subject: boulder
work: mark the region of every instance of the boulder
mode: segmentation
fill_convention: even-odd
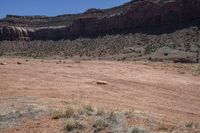
[[[8,64],[4,62],[0,62],[0,65],[6,65]]]

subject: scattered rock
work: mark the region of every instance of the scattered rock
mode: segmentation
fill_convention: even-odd
[[[1,62],[0,65],[7,65],[7,63],[3,62]]]
[[[21,62],[17,62],[18,66],[19,65],[23,64]]]
[[[96,83],[99,85],[107,85],[107,82],[105,81],[97,81]]]

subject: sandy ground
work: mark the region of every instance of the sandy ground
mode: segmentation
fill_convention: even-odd
[[[7,65],[0,65],[0,110],[2,114],[8,112],[14,108],[20,108],[27,104],[32,107],[36,105],[42,105],[39,107],[45,109],[46,107],[57,108],[70,104],[78,105],[85,104],[90,104],[95,107],[103,107],[107,109],[130,110],[135,110],[139,112],[144,112],[151,117],[173,124],[179,122],[183,123],[189,121],[200,122],[200,76],[195,76],[190,73],[183,67],[180,67],[182,71],[186,73],[180,73],[176,65],[164,64],[159,63],[151,64],[145,63],[100,61],[71,61],[69,60],[60,62],[57,60],[37,60],[29,59],[29,60],[13,58],[0,58],[0,62],[5,62]],[[101,85],[97,84],[97,81],[103,81],[107,82],[107,85]],[[56,128],[46,125],[53,132]],[[42,119],[45,124],[47,123],[47,119]],[[49,120],[48,123],[55,123]],[[18,65],[17,62],[23,63]],[[190,69],[190,66],[185,67]]]

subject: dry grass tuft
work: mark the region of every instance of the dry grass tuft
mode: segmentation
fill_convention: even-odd
[[[131,132],[132,133],[150,133],[150,132],[144,129],[138,127],[134,127]]]
[[[194,70],[193,73],[195,75],[200,75],[200,65],[197,65]]]
[[[117,117],[117,112],[111,111],[110,113],[109,111],[108,118],[109,119],[112,121],[116,121]]]
[[[93,127],[97,129],[97,130],[101,130],[107,128],[105,127],[109,127],[108,126],[107,122],[103,119],[98,119],[94,122]]]
[[[68,107],[65,111],[65,117],[69,118],[74,116],[75,112],[75,111],[72,107]]]
[[[79,122],[73,118],[69,118],[71,119],[67,119],[64,124],[64,128],[69,131],[71,131],[75,129],[78,129],[83,128],[83,125]]]
[[[84,112],[88,115],[93,115],[91,114],[95,111],[94,110],[91,105],[84,105],[83,108]]]
[[[54,119],[59,119],[65,117],[65,115],[63,111],[59,110],[60,111],[55,111],[51,114],[51,118]]]
[[[190,121],[186,123],[185,122],[185,127],[189,129],[197,129],[199,127],[199,123],[195,123]]]
[[[105,110],[101,108],[102,109],[97,109],[96,115],[98,116],[102,116],[106,114]]]
[[[66,118],[64,117],[68,118],[73,117],[75,113],[75,111],[72,107],[68,107],[67,109],[63,111],[63,110],[54,111],[51,116],[53,118],[51,119],[55,119]]]

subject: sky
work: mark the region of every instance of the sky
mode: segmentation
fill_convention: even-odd
[[[129,1],[131,0],[0,0],[0,18],[4,18],[7,14],[14,15],[39,15],[54,16],[58,15],[67,14],[80,13],[85,11],[90,8],[103,8],[103,9],[112,7],[123,4],[124,3]]]

